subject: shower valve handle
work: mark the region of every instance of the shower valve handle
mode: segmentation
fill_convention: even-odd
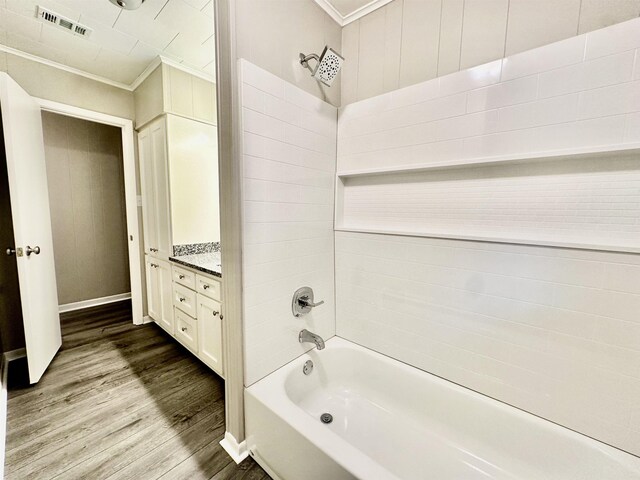
[[[313,308],[324,304],[326,302],[322,301],[321,301],[314,303],[310,301],[309,302],[309,297],[305,296],[301,297],[298,301],[302,306],[310,307]]]

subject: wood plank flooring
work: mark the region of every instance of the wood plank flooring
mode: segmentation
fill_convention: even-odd
[[[130,301],[62,314],[63,347],[40,382],[34,386],[14,386],[9,390],[5,471],[5,479],[126,479],[261,480],[270,478],[250,457],[237,466],[218,443],[224,436],[224,381],[154,324],[136,326],[132,325]]]

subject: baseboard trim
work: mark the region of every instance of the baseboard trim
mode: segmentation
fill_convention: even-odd
[[[247,446],[246,441],[238,443],[234,436],[229,432],[225,432],[225,438],[219,442],[224,449],[235,462],[237,464],[241,463],[248,456],[249,452]]]
[[[155,321],[149,316],[147,315],[143,317],[142,325],[143,324],[153,323]]]
[[[5,352],[2,356],[4,360],[2,366],[8,366],[8,363],[15,360],[26,357],[26,348],[17,349]]]
[[[59,306],[59,313],[69,312],[82,309],[106,304],[113,303],[129,299],[131,299],[131,292],[109,296],[77,302],[65,304]]]

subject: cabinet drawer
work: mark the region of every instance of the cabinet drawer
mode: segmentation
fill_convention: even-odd
[[[198,332],[196,320],[187,315],[178,309],[175,309],[175,337],[184,345],[195,353],[197,354],[198,348]]]
[[[193,272],[176,266],[172,266],[172,275],[173,281],[179,284],[194,290],[196,286],[196,274]]]
[[[175,283],[173,285],[173,305],[195,319],[197,312],[196,299],[196,295],[195,291],[189,289]]]
[[[196,276],[196,288],[197,292],[202,294],[217,301],[221,301],[221,284],[220,282],[205,276],[198,274]]]

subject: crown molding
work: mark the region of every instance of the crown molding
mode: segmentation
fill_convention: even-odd
[[[177,69],[210,82],[215,83],[215,78],[205,73],[184,65],[161,55],[155,58],[131,84],[119,82],[56,62],[4,45],[0,43],[0,52],[4,52],[38,63],[54,68],[117,88],[132,92],[159,66],[163,63]]]
[[[157,67],[161,65],[162,62],[159,56],[152,61],[128,87],[132,91],[138,88],[146,79],[150,75],[155,71]]]
[[[217,82],[216,81],[215,77],[207,74],[194,68],[184,65],[162,55],[160,55],[159,58],[162,63],[182,71],[191,75],[213,83]]]
[[[318,4],[339,26],[343,27],[356,20],[378,9],[391,2],[393,0],[373,0],[363,6],[344,16],[334,7],[330,0],[314,0],[316,4]]]
[[[132,91],[131,86],[121,82],[114,81],[104,77],[86,72],[69,66],[34,55],[0,44],[0,51],[2,51],[41,64],[77,75],[121,89]]]

